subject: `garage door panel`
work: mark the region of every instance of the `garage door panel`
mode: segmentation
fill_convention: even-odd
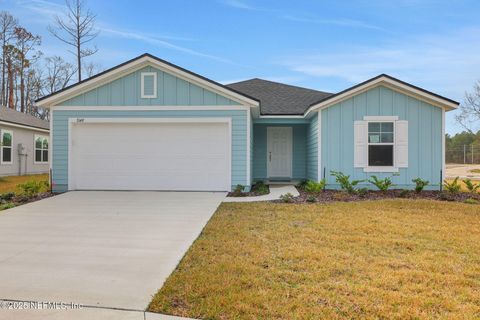
[[[72,185],[73,189],[118,190],[200,190],[223,191],[230,189],[230,154],[229,128],[227,123],[190,123],[186,124],[168,123],[85,123],[74,125],[72,132]]]

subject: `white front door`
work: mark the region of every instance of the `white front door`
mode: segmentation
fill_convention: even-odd
[[[292,178],[292,127],[267,127],[267,174],[269,178]]]

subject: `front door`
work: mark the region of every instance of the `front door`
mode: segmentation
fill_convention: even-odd
[[[267,170],[268,178],[292,178],[292,127],[267,127]]]

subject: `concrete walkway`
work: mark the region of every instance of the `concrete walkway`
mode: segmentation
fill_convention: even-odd
[[[130,309],[131,318],[128,311],[116,311],[105,309],[85,309],[76,311],[22,310],[9,314],[10,310],[0,310],[0,318],[29,319],[45,312],[53,312],[47,318],[51,319],[58,314],[65,319],[140,319],[153,296],[173,270],[225,197],[225,193],[191,192],[72,192],[8,210],[0,213],[0,298],[25,301],[71,302],[94,307]],[[103,315],[87,317],[89,313]],[[73,314],[67,316],[66,311]]]
[[[480,165],[473,165],[469,164],[465,165],[461,164],[448,164],[450,165],[446,165],[446,170],[445,174],[447,179],[448,178],[453,179],[458,176],[462,179],[469,178],[473,180],[480,180],[480,173],[476,172],[471,172],[472,169],[480,170]]]
[[[289,193],[291,193],[294,197],[299,196],[299,194],[295,186],[291,185],[269,185],[270,193],[266,195],[261,196],[243,197],[226,197],[222,202],[246,202],[269,201],[276,200],[280,199],[280,196]]]

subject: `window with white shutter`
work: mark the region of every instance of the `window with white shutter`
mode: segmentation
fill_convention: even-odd
[[[141,75],[141,98],[156,98],[157,96],[157,73],[155,72],[142,72]]]
[[[354,121],[354,167],[363,168],[365,172],[398,172],[398,168],[404,168],[408,167],[408,121],[400,120],[395,116],[366,116],[363,121]]]

